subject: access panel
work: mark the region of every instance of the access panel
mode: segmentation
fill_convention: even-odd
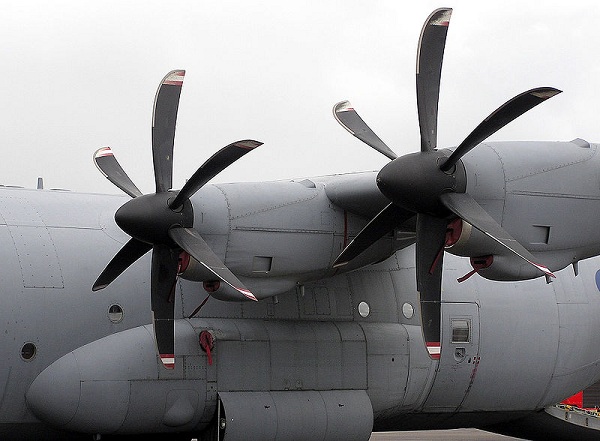
[[[435,379],[430,393],[425,405],[426,410],[439,411],[458,411],[468,394],[475,379],[479,363],[479,306],[475,303],[457,303],[443,302],[442,307],[442,319],[441,353]]]

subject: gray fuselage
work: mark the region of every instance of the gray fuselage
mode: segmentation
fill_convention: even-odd
[[[484,144],[464,160],[471,193],[491,215],[558,275],[550,285],[542,278],[509,282],[475,276],[460,284],[455,280],[472,270],[468,259],[447,254],[444,264],[441,359],[430,358],[423,341],[410,228],[379,240],[378,244],[342,271],[331,269],[331,263],[347,243],[385,203],[375,188],[374,172],[292,181],[207,185],[192,197],[195,227],[219,257],[259,297],[259,302],[225,302],[210,297],[194,318],[187,318],[207,296],[201,282],[194,281],[193,271],[182,275],[176,287],[176,369],[167,372],[157,358],[151,323],[149,299],[150,256],[143,257],[101,293],[90,289],[101,269],[129,238],[113,223],[114,212],[128,197],[0,187],[0,288],[2,328],[0,370],[0,434],[31,433],[43,424],[65,431],[105,434],[118,433],[198,432],[210,426],[221,409],[245,422],[244,404],[264,400],[253,412],[255,422],[284,421],[283,410],[273,417],[260,410],[288,406],[295,400],[318,400],[331,425],[338,420],[340,437],[346,424],[360,440],[374,429],[480,426],[537,410],[559,401],[600,379],[600,348],[595,339],[600,333],[599,259],[600,233],[593,228],[600,203],[598,173],[591,179],[580,179],[600,166],[596,147],[557,142],[545,165],[536,154],[536,144],[523,145],[522,161],[508,162],[504,153],[518,145]],[[204,330],[213,337],[212,364],[199,339]],[[511,277],[530,279],[530,274],[508,261]],[[353,194],[356,207],[345,204],[341,186]],[[538,169],[527,168],[527,152],[534,156]],[[228,439],[249,426],[232,426]],[[28,342],[36,346],[33,357],[23,350]],[[311,413],[298,407],[299,424]],[[500,280],[503,273],[491,269],[488,278]],[[577,262],[578,277],[569,265]]]

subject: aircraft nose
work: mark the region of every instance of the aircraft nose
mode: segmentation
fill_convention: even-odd
[[[30,386],[26,394],[26,401],[29,408],[40,420],[48,422],[55,426],[60,427],[67,425],[75,415],[79,405],[81,390],[81,377],[79,368],[74,353],[69,353],[42,371]]]

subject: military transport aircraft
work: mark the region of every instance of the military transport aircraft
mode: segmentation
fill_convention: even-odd
[[[533,88],[509,100],[488,116],[456,148],[438,149],[436,131],[441,68],[451,9],[438,9],[429,16],[420,35],[417,60],[417,97],[421,144],[414,153],[398,157],[365,123],[346,100],[335,106],[334,116],[348,131],[391,160],[380,171],[273,182],[208,184],[215,175],[262,144],[254,140],[235,141],[210,157],[178,192],[172,189],[174,133],[184,70],[171,71],[158,86],[152,119],[152,146],[156,191],[143,195],[121,167],[109,147],[98,150],[93,158],[100,171],[127,195],[120,196],[6,188],[0,189],[1,292],[0,431],[1,439],[93,439],[133,435],[233,440],[367,440],[372,431],[463,427],[496,428],[529,417],[600,379],[600,261],[590,258],[600,254],[600,231],[596,226],[600,203],[598,146],[579,139],[568,142],[484,142],[493,132],[560,91],[549,87]]]

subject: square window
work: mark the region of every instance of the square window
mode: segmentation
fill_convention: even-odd
[[[466,343],[470,342],[470,335],[471,321],[468,319],[451,319],[452,335],[451,343]]]

